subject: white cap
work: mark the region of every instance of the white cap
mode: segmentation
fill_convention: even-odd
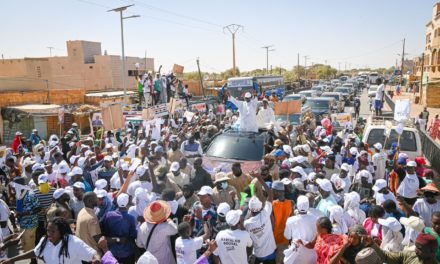
[[[400,231],[402,227],[401,224],[396,218],[392,217],[389,217],[385,219],[379,218],[378,221],[380,225],[385,226],[395,232],[396,232]]]
[[[136,173],[139,177],[140,177],[144,175],[147,169],[147,168],[143,166],[139,166],[138,168],[137,166]]]
[[[285,185],[289,185],[293,182],[288,178],[284,178],[280,181]]]
[[[341,166],[341,170],[343,170],[347,172],[351,171],[350,170],[350,165],[346,163],[343,163]]]
[[[18,131],[14,134],[17,136],[19,136],[23,134],[19,131]]]
[[[170,167],[170,172],[177,172],[180,168],[179,162],[172,162],[171,166]]]
[[[259,197],[253,196],[249,201],[249,209],[253,212],[259,212],[262,208],[262,202],[257,198]]]
[[[104,190],[97,190],[95,189],[94,191],[96,194],[98,198],[103,198],[107,196],[107,192]]]
[[[104,161],[109,161],[109,162],[113,161],[112,157],[109,155],[108,155],[104,157]]]
[[[306,161],[307,160],[306,157],[305,157],[301,155],[294,157],[290,159],[289,158],[289,162],[293,162],[302,163]]]
[[[381,149],[382,151],[382,144],[380,143],[375,143],[373,146],[374,148],[380,151]]]
[[[58,199],[63,195],[66,193],[65,189],[60,188],[54,191],[56,192],[53,193],[53,197],[54,199]]]
[[[78,126],[77,123],[72,123],[72,127],[77,127]]]
[[[95,186],[96,190],[100,190],[104,189],[107,185],[107,181],[104,179],[99,179],[95,182]]]
[[[224,202],[222,204],[221,202],[217,208],[217,214],[223,216],[224,218],[229,211],[230,211],[230,207],[228,203]]]
[[[78,188],[79,190],[79,188],[85,190],[85,184],[82,182],[75,182],[73,185],[74,188]]]
[[[406,166],[409,167],[417,167],[417,163],[414,161],[410,161],[408,162],[407,162]]]
[[[298,166],[297,166],[293,168],[292,167],[291,171],[297,173],[299,173],[301,175],[301,179],[304,180],[306,180],[307,176],[307,175],[302,167]]]
[[[61,163],[63,164],[59,164],[58,169],[58,173],[64,174],[65,173],[69,173],[70,171],[70,170],[67,164]]]
[[[117,203],[119,207],[123,207],[124,208],[128,205],[129,201],[129,195],[125,193],[120,194],[117,198]]]
[[[325,191],[329,192],[333,190],[331,182],[327,179],[317,179],[316,182],[318,183],[319,187]]]
[[[353,147],[349,149],[350,154],[353,155],[357,155],[358,153],[358,151],[356,147]]]
[[[310,153],[311,151],[311,149],[309,145],[307,144],[303,144],[305,145],[301,145],[301,149],[305,152]]]
[[[307,212],[309,208],[309,200],[306,196],[302,195],[300,195],[297,199],[297,207],[298,211],[303,212]]]
[[[211,195],[211,197],[213,193],[213,189],[209,186],[202,186],[200,190],[197,194],[198,195]]]
[[[33,129],[32,132],[38,132],[38,130],[37,129]]]
[[[382,189],[386,187],[387,187],[387,183],[386,180],[382,179],[377,179],[373,187],[372,188],[373,190],[377,192]]]
[[[35,163],[32,167],[32,171],[40,170],[44,170],[44,166],[40,163]]]
[[[112,143],[108,143],[105,145],[105,149],[112,148],[113,148],[113,144]]]
[[[47,174],[41,174],[40,176],[39,174],[38,180],[38,184],[47,183],[49,181],[48,176]]]
[[[70,164],[74,164],[76,160],[81,156],[78,155],[75,155],[71,156],[69,160]]]
[[[399,219],[400,223],[406,227],[410,227],[416,231],[418,232],[422,232],[425,227],[424,220],[419,217],[413,216],[409,216],[411,217],[402,217]]]
[[[372,177],[371,173],[367,170],[361,170],[359,173],[360,177],[362,177],[370,179]]]
[[[75,166],[76,167],[73,167],[71,171],[72,175],[81,175],[83,174],[83,170],[79,167]]]
[[[307,177],[308,180],[311,181],[315,180],[316,178],[316,172],[310,172]]]
[[[226,215],[226,221],[228,225],[233,226],[237,225],[239,223],[241,215],[242,215],[242,211],[240,210],[230,210]]]
[[[86,158],[84,157],[80,157],[78,160],[77,165],[81,167],[84,165]]]
[[[120,167],[121,167],[123,171],[129,171],[129,168],[128,163],[124,162],[121,162]]]
[[[246,92],[244,96],[246,98],[251,98],[252,97],[251,93],[247,92]]]

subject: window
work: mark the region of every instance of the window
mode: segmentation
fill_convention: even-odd
[[[401,147],[401,151],[409,151],[413,152],[417,151],[416,137],[413,131],[404,130],[401,136],[400,141]],[[371,129],[367,139],[367,144],[372,145],[378,142],[383,145],[385,140],[384,129],[380,128]],[[392,129],[390,136],[387,141],[387,143],[384,149],[390,149],[392,144],[393,143],[398,141],[398,135],[395,129]]]
[[[42,77],[41,72],[41,67],[39,66],[36,67],[37,77],[40,78]]]

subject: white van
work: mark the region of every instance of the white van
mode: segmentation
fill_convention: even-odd
[[[402,134],[400,138],[400,152],[406,153],[411,160],[415,160],[416,157],[423,156],[421,142],[419,133],[416,127],[404,127]],[[384,133],[385,129],[385,124],[374,124],[374,123],[366,126],[363,137],[363,142],[367,143],[371,146],[378,142],[384,145],[385,137]],[[387,150],[391,149],[392,144],[398,141],[398,134],[396,131],[397,124],[393,124],[391,132],[386,144],[383,148]]]

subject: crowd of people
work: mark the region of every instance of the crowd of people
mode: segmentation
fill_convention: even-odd
[[[122,131],[107,131],[102,137],[82,136],[75,123],[61,138],[53,135],[46,141],[34,130],[31,142],[24,143],[23,134],[18,131],[15,140],[0,159],[1,176],[0,224],[1,228],[0,263],[9,263],[30,258],[33,264],[38,257],[46,263],[138,263],[142,264],[247,263],[355,263],[359,264],[400,263],[437,263],[440,259],[440,212],[439,191],[433,182],[434,174],[426,165],[423,156],[411,161],[394,141],[390,150],[386,151],[380,142],[371,146],[362,142],[362,130],[355,126],[337,132],[327,118],[318,125],[312,117],[307,117],[296,127],[284,122],[277,128],[268,126],[273,137],[257,170],[245,171],[241,162],[234,162],[228,171],[209,173],[204,164],[203,151],[217,133],[230,129],[258,132],[257,120],[270,124],[274,118],[265,99],[260,110],[253,95],[247,92],[244,101],[237,101],[228,94],[229,100],[237,105],[240,114],[229,111],[221,118],[213,113],[196,113],[192,120],[177,117],[161,119],[146,126],[135,127],[130,124]],[[22,253],[17,255],[14,250],[16,243],[21,243]]]

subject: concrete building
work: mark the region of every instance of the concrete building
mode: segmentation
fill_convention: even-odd
[[[83,93],[122,90],[122,86],[121,69],[122,65],[120,56],[114,55],[102,55],[101,47],[101,43],[88,41],[77,40],[75,41],[67,41],[67,56],[59,57],[8,59],[0,60],[0,93],[11,92],[22,92],[26,97],[26,92],[37,91],[46,91],[48,95],[45,101],[31,103],[50,103],[55,99],[51,97],[51,91],[60,90],[82,90]],[[133,74],[136,70],[136,63],[140,70],[154,71],[154,59],[150,58],[126,57],[126,69],[127,71],[125,75],[127,89],[132,90],[136,90],[136,80]],[[11,98],[11,102],[2,102],[2,106],[16,105]],[[84,97],[80,100],[84,101]]]

